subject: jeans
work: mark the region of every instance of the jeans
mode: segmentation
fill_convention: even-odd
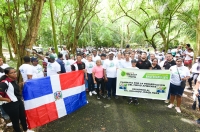
[[[90,73],[86,74],[88,75],[88,88],[89,92],[92,91],[94,91],[94,83],[93,79],[92,74],[88,74]]]
[[[9,117],[2,107],[2,105],[0,105],[0,109],[2,117],[7,120],[11,119]]]
[[[108,80],[107,84],[108,96],[109,98],[111,96],[111,92],[112,92],[112,96],[116,96],[116,78],[107,78]]]
[[[102,78],[95,78],[95,80],[97,83],[97,96],[99,96],[99,86],[101,86],[102,94],[103,96],[104,94],[104,79]]]
[[[197,73],[192,73],[192,74],[188,80],[188,82],[190,86],[191,89],[192,87],[192,80],[194,80],[194,84],[196,84],[197,80],[199,74]]]

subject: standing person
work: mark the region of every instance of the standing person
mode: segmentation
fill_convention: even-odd
[[[55,60],[58,58],[57,53],[56,53],[54,48],[51,48],[51,54],[54,56]]]
[[[176,63],[173,59],[173,57],[171,53],[167,53],[166,57],[166,61],[164,63],[163,67],[166,71],[167,70],[172,66],[176,65]],[[165,103],[169,103],[170,95],[170,89],[169,87],[169,91],[167,100],[165,100]]]
[[[106,54],[102,53],[100,57],[101,57],[101,65],[103,65],[106,59]]]
[[[41,65],[39,64],[38,63],[38,59],[34,57],[32,57],[31,60],[33,68],[34,72],[33,70],[35,76],[31,77],[34,78],[39,78],[44,77],[43,69]]]
[[[123,61],[121,57],[121,53],[118,53],[116,58],[117,64],[118,62],[118,67],[121,68],[122,68],[122,63]]]
[[[10,67],[9,67],[4,70],[5,75],[3,75],[0,79],[0,84],[1,90],[0,88],[0,93],[2,97],[0,97],[0,101],[4,101],[7,102],[2,105],[2,106],[5,112],[8,114],[13,125],[13,130],[14,128],[15,132],[21,132],[21,131],[19,123],[19,120],[22,126],[23,130],[23,131],[30,132],[34,132],[30,130],[28,130],[26,120],[25,110],[23,101],[21,100],[22,96],[21,95],[19,86],[16,82],[17,77],[17,73],[15,69]]]
[[[88,80],[87,74],[86,67],[85,63],[81,61],[82,57],[81,54],[77,54],[77,55],[76,59],[78,60],[71,65],[71,70],[74,71],[83,70],[84,74],[85,81],[85,85],[86,85],[86,81]]]
[[[152,61],[152,70],[161,70],[161,68],[158,64],[158,59],[156,58],[155,57]]]
[[[195,84],[194,94],[195,94],[197,98],[199,103],[198,102],[199,106],[199,112],[200,110],[200,76],[198,76],[196,86]],[[200,124],[200,117],[197,121],[198,124]],[[196,101],[195,104],[196,106]]]
[[[195,61],[196,61],[195,65],[194,63],[191,69],[190,70],[192,74],[191,74],[189,79],[188,80],[189,85],[190,87],[188,88],[193,89],[192,86],[192,80],[194,80],[194,84],[196,85],[198,75],[199,77],[200,69],[200,57],[197,57]]]
[[[93,63],[92,60],[92,56],[88,56],[88,60],[86,64],[86,68],[88,80],[88,86],[89,94],[91,97],[93,93],[94,94],[96,95],[97,94],[94,89],[94,83],[92,75],[92,70],[95,65],[94,61]],[[99,87],[97,87],[97,88],[99,92]]]
[[[66,57],[65,59],[66,55],[68,55],[68,51],[66,47],[67,46],[63,46],[63,51],[62,49],[61,54],[63,54],[63,58],[65,61]]]
[[[182,58],[180,58],[176,60],[176,65],[172,66],[169,70],[171,71],[170,90],[170,105],[169,103],[168,108],[170,108],[174,107],[174,101],[176,97],[177,107],[175,107],[176,111],[179,113],[181,113],[180,107],[181,103],[181,98],[184,91],[184,88],[181,87],[181,81],[186,81],[190,76],[189,69],[186,67],[182,65]]]
[[[131,104],[132,102],[136,105],[139,105],[138,99],[135,97],[131,98],[133,97],[130,97],[128,103]],[[131,60],[131,67],[128,67],[134,69],[138,69],[140,68],[136,67],[137,62],[135,58],[134,60]]]
[[[97,84],[97,99],[100,99],[99,90],[99,86],[101,86],[101,92],[102,92],[101,96],[104,98],[106,98],[106,96],[104,96],[104,85],[105,87],[104,82],[104,77],[103,79],[104,75],[104,71],[103,68],[101,64],[101,60],[97,60],[96,62],[96,66],[92,69],[92,73],[94,84]]]
[[[97,55],[97,51],[98,50],[94,49],[93,48],[92,55],[93,53],[92,60],[96,65],[96,60],[100,60],[101,59],[100,56]]]
[[[150,60],[149,60],[152,64],[153,59],[157,58],[155,56],[155,54],[151,53],[150,56]]]
[[[190,69],[191,69],[193,57],[194,55],[193,49],[189,48],[188,47],[186,54],[185,52],[185,56],[184,65],[186,66]]]
[[[58,57],[59,58],[55,61],[60,65],[61,69],[60,73],[66,73],[64,61],[63,63],[63,54],[59,54]]]
[[[39,54],[35,52],[32,53],[35,54],[41,59],[44,60],[47,64],[47,76],[59,74],[61,73],[61,67],[55,60],[55,56],[51,54],[50,53],[49,59],[46,58]]]
[[[65,55],[65,60],[63,60],[65,67],[66,72],[71,72],[71,66],[75,61],[72,59],[70,59],[68,54]]]
[[[147,53],[145,52],[143,52],[141,56],[141,59],[137,61],[136,66],[137,67],[140,69],[152,69],[151,63],[150,62],[147,58]]]
[[[176,63],[173,59],[173,57],[171,53],[167,53],[166,57],[166,61],[164,63],[163,67],[165,70],[170,68],[172,66],[176,65]]]
[[[0,56],[0,67],[3,69],[7,68],[8,66],[9,68],[9,65],[4,63],[3,60],[2,56],[1,58]]]
[[[122,68],[126,68],[131,67],[131,63],[130,56],[128,52],[126,52],[125,55],[125,60],[122,61]]]
[[[19,68],[21,74],[23,79],[23,82],[25,82],[29,79],[32,79],[33,75],[34,75],[33,68],[30,64],[31,60],[29,56],[26,56],[22,59],[24,60],[24,64],[22,64]]]
[[[113,96],[117,99],[119,98],[116,95],[116,85],[117,69],[118,68],[117,61],[115,60],[113,60],[114,54],[113,52],[109,52],[109,59],[105,61],[103,66],[104,70],[104,78],[106,82],[107,80],[107,87],[106,85],[108,92],[108,98],[110,101],[111,97],[111,93],[112,91],[112,96]]]

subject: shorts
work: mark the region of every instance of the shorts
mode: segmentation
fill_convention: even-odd
[[[184,63],[185,66],[191,65],[192,64],[192,60],[185,60]]]
[[[183,88],[180,86],[175,85],[171,83],[170,84],[170,93],[171,95],[175,95],[182,96],[183,92],[184,92],[184,88]]]

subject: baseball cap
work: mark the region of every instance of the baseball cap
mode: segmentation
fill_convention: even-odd
[[[99,56],[103,56],[106,57],[106,54],[103,53]]]
[[[35,61],[39,61],[38,60],[36,57],[31,57],[31,62]]]
[[[176,54],[177,57],[180,57],[180,54]]]
[[[132,59],[134,60],[131,60],[131,63],[137,63],[136,59]]]
[[[109,55],[112,54],[114,55],[114,52],[109,52]]]
[[[55,56],[52,54],[50,54],[49,58],[51,59],[55,59]]]

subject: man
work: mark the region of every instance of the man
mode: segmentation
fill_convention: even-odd
[[[135,52],[133,50],[131,53],[131,60],[132,60],[136,59]]]
[[[81,54],[77,54],[77,59],[76,57],[77,61],[73,64],[71,66],[71,70],[74,71],[83,70],[85,72],[85,76],[87,79],[87,73],[85,69],[86,68],[85,63],[81,61],[82,59],[82,55]]]
[[[65,56],[65,60],[63,60],[65,67],[66,72],[71,72],[71,66],[74,62],[74,60],[70,59],[69,60],[69,55],[67,53]]]
[[[101,61],[102,65],[103,65],[106,59],[106,54],[102,53],[100,57],[101,57]]]
[[[163,67],[165,70],[170,68],[171,66],[176,65],[176,63],[173,59],[173,57],[171,53],[167,53],[166,57],[166,61],[164,63]]]
[[[92,59],[95,64],[96,64],[96,60],[100,60],[101,59],[97,54],[97,50],[95,49],[93,49],[92,54],[93,54]]]
[[[61,67],[55,60],[55,56],[52,54],[50,54],[49,59],[46,58],[39,54],[35,52],[33,52],[33,54],[37,54],[36,55],[47,63],[47,76],[59,74],[61,73]]]
[[[39,78],[44,77],[43,69],[41,65],[39,64],[38,63],[38,59],[34,57],[32,57],[31,60],[33,68],[33,72],[35,76],[31,77],[34,78]]]
[[[67,59],[65,58],[68,53],[68,49],[67,51],[66,46],[63,46],[63,51],[62,49],[61,54],[63,54],[63,59]]]
[[[122,61],[123,61],[121,57],[122,56],[120,52],[119,54],[118,52],[116,60],[118,64],[118,68],[122,68]]]
[[[149,60],[152,64],[152,60],[156,58],[155,55],[156,54],[151,53],[150,56],[150,60]]]
[[[141,56],[141,59],[137,61],[136,66],[137,67],[140,69],[152,69],[151,63],[150,62],[147,58],[147,53],[145,52],[143,52]]]
[[[24,60],[24,64],[22,64],[19,68],[21,74],[23,79],[23,82],[25,82],[29,79],[32,79],[33,75],[34,75],[33,70],[33,68],[30,64],[31,60],[29,56],[26,56],[22,59]]]
[[[56,60],[60,66],[61,68],[61,73],[66,73],[65,66],[63,60],[63,54],[59,54],[58,57],[58,59]]]
[[[126,52],[125,55],[125,60],[122,61],[122,68],[127,68],[131,67],[131,63],[130,56],[128,52]]]
[[[104,75],[105,81],[107,81],[108,98],[110,101],[111,97],[111,90],[112,92],[112,96],[113,96],[117,99],[119,98],[116,95],[116,83],[117,71],[118,65],[116,60],[113,60],[114,54],[113,52],[109,52],[109,59],[105,61],[103,66],[104,70]]]
[[[0,58],[0,67],[3,69],[7,68],[8,67],[10,66],[8,64],[4,64],[3,62],[3,58],[1,56]]]
[[[55,61],[58,57],[56,53],[54,48],[51,48],[51,54],[55,57]]]

